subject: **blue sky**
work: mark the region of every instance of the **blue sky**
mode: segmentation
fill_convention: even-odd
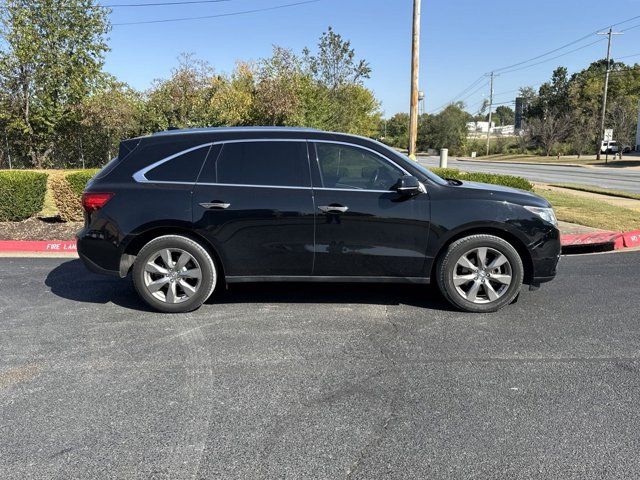
[[[359,56],[368,60],[372,68],[372,77],[366,83],[381,101],[385,117],[408,109],[412,0],[321,0],[316,3],[252,14],[182,22],[139,25],[115,25],[110,35],[110,51],[107,57],[106,70],[139,89],[147,89],[155,78],[167,78],[180,53],[190,52],[212,64],[218,72],[231,71],[237,59],[250,60],[269,55],[273,44],[301,51],[304,46],[314,47],[321,33],[330,25],[351,42]],[[592,0],[423,0],[420,86],[426,92],[426,110],[431,111],[446,103],[488,71],[528,59],[584,36],[595,30],[640,14],[640,0],[611,0],[607,2]],[[111,23],[221,14],[291,3],[297,0],[231,0],[220,3],[129,8],[113,8]],[[606,43],[602,41],[559,58],[515,72],[501,74],[495,81],[496,103],[512,100],[518,87],[525,85],[536,86],[548,79],[555,66],[565,65],[572,71],[579,70],[595,59],[605,57]],[[614,39],[613,57],[640,54],[640,26]],[[480,103],[488,90],[483,80],[463,95],[470,111]],[[561,54],[598,40],[596,34],[550,56]],[[170,0],[102,0],[102,4],[161,2]],[[640,24],[639,18],[617,27],[623,29]],[[629,63],[640,62],[640,56],[623,59]]]

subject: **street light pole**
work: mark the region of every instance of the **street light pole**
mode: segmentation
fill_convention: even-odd
[[[417,131],[418,127],[418,111],[419,93],[418,89],[419,69],[419,53],[420,31],[420,20],[421,0],[414,0],[413,7],[412,50],[411,81],[410,110],[409,141],[409,157],[415,160],[416,156]]]
[[[606,32],[597,32],[598,35],[608,35],[608,42],[606,62],[606,69],[602,105],[600,128],[598,137],[597,154],[597,160],[601,160],[601,152],[604,132],[607,101],[608,87],[610,71],[611,43],[613,35],[621,35],[623,32],[613,32],[612,27]]]

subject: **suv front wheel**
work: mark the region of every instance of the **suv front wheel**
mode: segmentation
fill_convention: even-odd
[[[496,236],[480,234],[466,237],[453,242],[448,248],[437,264],[437,280],[440,290],[451,303],[462,310],[470,312],[494,312],[509,304],[517,297],[522,285],[524,273],[522,261],[518,253],[510,243]]]
[[[143,300],[154,309],[164,312],[173,313],[189,312],[198,308],[204,303],[214,290],[217,280],[217,273],[215,263],[206,249],[192,239],[178,235],[165,235],[153,239],[142,248],[136,258],[133,269],[133,279],[136,290]]]

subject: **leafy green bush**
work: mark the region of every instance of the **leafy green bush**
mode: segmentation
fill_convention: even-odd
[[[0,171],[0,221],[22,221],[40,212],[43,208],[47,182],[47,173],[27,171]]]
[[[50,185],[56,206],[58,209],[61,219],[65,221],[79,221],[83,219],[83,212],[81,202],[81,195],[85,188],[88,181],[99,171],[94,169],[88,169],[66,174],[58,175],[51,178]]]
[[[443,178],[457,179],[458,180],[485,183],[500,185],[529,191],[533,191],[533,185],[527,180],[521,177],[506,175],[472,172],[463,172],[457,169],[449,168],[440,168],[434,167],[429,169],[437,175]]]
[[[81,196],[89,180],[94,177],[99,170],[97,169],[88,169],[86,170],[78,171],[67,175],[66,178],[73,192],[79,197]]]

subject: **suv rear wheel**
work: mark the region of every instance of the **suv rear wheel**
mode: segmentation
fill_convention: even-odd
[[[453,242],[437,264],[437,281],[440,289],[444,295],[452,304],[465,311],[472,312],[494,312],[512,302],[518,294],[522,285],[524,273],[522,261],[518,253],[512,245],[501,238],[490,235],[472,235]]]
[[[164,312],[173,313],[188,312],[196,309],[204,303],[214,290],[217,280],[217,273],[215,264],[209,253],[200,244],[189,238],[177,235],[165,235],[152,240],[142,248],[136,258],[133,269],[133,279],[135,287],[142,299],[154,309]]]

